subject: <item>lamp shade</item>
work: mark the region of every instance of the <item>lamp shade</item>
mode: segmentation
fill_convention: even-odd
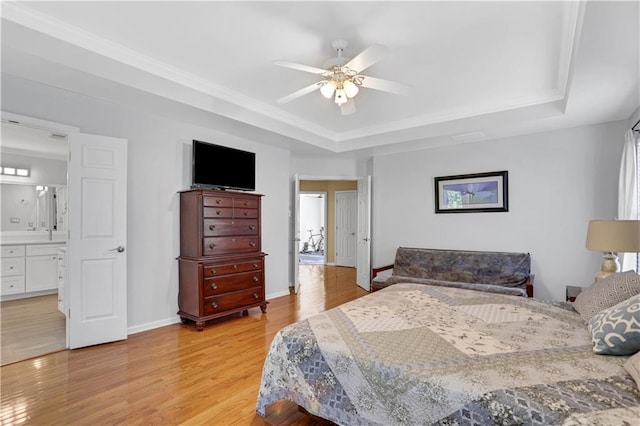
[[[591,220],[589,223],[586,245],[586,249],[604,252],[629,253],[635,253],[640,252],[640,220]]]
[[[335,81],[331,80],[321,86],[320,91],[323,96],[328,99],[332,97],[337,85]]]
[[[355,84],[350,80],[345,80],[343,83],[343,87],[348,98],[352,98],[358,94],[359,90],[359,89],[356,84]]]

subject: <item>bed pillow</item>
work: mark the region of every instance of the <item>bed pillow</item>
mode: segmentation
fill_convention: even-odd
[[[597,313],[604,309],[611,307],[635,295],[640,294],[640,276],[633,271],[618,273],[614,273],[583,290],[576,298],[573,304],[574,309],[579,313],[584,321],[587,322]]]
[[[596,354],[619,355],[630,355],[640,351],[640,293],[612,307],[599,312],[590,319],[588,326],[592,336],[593,350]]]
[[[640,351],[628,359],[624,365],[624,369],[632,376],[635,381],[638,388],[640,391]]]

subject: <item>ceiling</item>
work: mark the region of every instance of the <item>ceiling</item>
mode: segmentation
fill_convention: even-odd
[[[639,2],[502,2],[263,2],[2,2],[2,73],[34,80],[98,98],[125,103],[154,112],[200,119],[213,127],[288,148],[299,154],[337,153],[359,156],[499,138],[629,118],[640,103],[640,6]],[[375,43],[388,47],[390,53],[363,73],[411,86],[408,97],[362,88],[356,98],[357,113],[343,117],[335,103],[315,92],[283,105],[275,101],[320,79],[316,75],[274,65],[274,61],[283,60],[318,67],[335,55],[330,42],[339,37],[350,42],[343,55],[351,58]]]

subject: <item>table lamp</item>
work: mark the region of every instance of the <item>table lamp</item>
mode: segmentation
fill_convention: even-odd
[[[600,271],[595,275],[595,280],[598,281],[620,270],[617,253],[636,253],[640,252],[640,220],[591,220],[589,223],[586,244],[587,249],[591,250],[595,250],[603,252],[603,259]]]

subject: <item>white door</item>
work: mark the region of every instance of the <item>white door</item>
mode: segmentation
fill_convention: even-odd
[[[293,194],[294,198],[293,219],[293,240],[291,245],[292,247],[292,277],[294,286],[294,290],[296,294],[299,292],[299,268],[300,234],[300,184],[299,175],[295,174],[293,183],[294,187]]]
[[[357,285],[367,290],[370,290],[370,278],[371,262],[370,258],[371,242],[370,224],[371,218],[371,177],[368,176],[358,179],[357,193],[358,201],[358,209],[357,232],[358,236],[357,251]]]
[[[68,197],[68,234],[66,265],[66,293],[69,309],[67,316],[69,345],[70,349],[127,339],[127,308],[126,221],[126,194],[127,140],[86,134],[69,134]]]
[[[335,219],[336,223],[335,236],[335,261],[336,265],[341,266],[354,267],[356,262],[356,243],[357,221],[357,195],[356,191],[336,191],[335,196]]]

